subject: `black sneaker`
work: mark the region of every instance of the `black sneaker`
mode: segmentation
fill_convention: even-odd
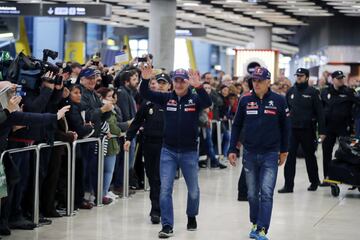
[[[284,188],[278,190],[278,193],[282,194],[283,193],[293,193],[293,189],[291,189],[286,187],[282,187]]]
[[[171,226],[167,225],[165,225],[159,233],[158,236],[160,238],[168,238],[173,236],[173,228]]]
[[[151,219],[152,224],[159,224],[160,222],[160,216],[154,215],[153,216],[152,214]]]
[[[197,224],[196,217],[188,217],[188,221],[187,228],[188,231],[196,231],[197,227]]]
[[[316,184],[312,183],[308,188],[307,190],[310,191],[316,191],[318,187],[319,184]]]

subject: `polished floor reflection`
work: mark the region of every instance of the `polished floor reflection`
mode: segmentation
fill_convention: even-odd
[[[321,188],[314,192],[307,192],[308,183],[304,160],[298,159],[297,174],[295,185],[295,192],[291,194],[280,195],[276,193],[275,197],[272,221],[269,235],[270,239],[279,240],[319,240],[360,239],[359,225],[360,201],[360,193],[356,191],[349,191],[347,186],[341,186],[340,196],[336,198],[331,196],[330,188]],[[250,227],[248,220],[248,202],[237,202],[237,183],[241,167],[236,168],[230,168],[223,170],[200,170],[201,200],[198,221],[199,230],[195,232],[186,232],[186,186],[183,179],[177,180],[174,190],[175,222],[173,239],[230,240],[246,240]],[[160,229],[160,225],[151,225],[148,215],[149,207],[148,192],[139,191],[133,198],[125,200],[118,200],[115,204],[105,207],[95,208],[91,211],[83,210],[73,217],[66,217],[59,219],[55,219],[52,225],[39,228],[34,231],[13,231],[11,237],[3,238],[14,240],[114,240],[140,240],[157,239],[157,234]],[[280,168],[276,190],[283,186],[283,168]]]

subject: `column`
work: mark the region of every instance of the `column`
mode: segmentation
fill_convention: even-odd
[[[150,0],[150,13],[149,36],[149,53],[154,54],[154,68],[164,68],[168,71],[173,70],[174,62],[175,33],[176,27],[176,0]]]
[[[255,49],[271,49],[272,35],[272,28],[270,27],[255,27],[255,34],[254,41]]]
[[[75,61],[80,63],[81,64],[85,63],[86,59],[85,58],[85,51],[86,43],[85,45],[86,37],[86,24],[83,22],[74,21],[68,20],[66,26],[66,33],[65,54],[65,61]]]

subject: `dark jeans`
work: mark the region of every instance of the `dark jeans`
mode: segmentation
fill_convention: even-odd
[[[198,155],[197,151],[183,152],[177,152],[164,147],[163,147],[161,151],[160,164],[160,171],[161,187],[160,196],[161,218],[162,224],[163,226],[167,225],[174,226],[173,204],[172,197],[173,189],[173,185],[178,166],[180,168],[184,177],[187,187],[188,191],[187,202],[187,210],[186,212],[188,217],[194,217],[198,215],[199,207],[200,195],[200,191],[198,183]]]
[[[85,191],[91,192],[93,191],[95,196],[97,193],[98,171],[98,153],[95,154],[95,151],[96,143],[85,143],[84,146],[83,151],[84,155],[83,160],[83,166],[85,171],[84,175],[85,179]]]
[[[285,178],[285,187],[289,189],[293,189],[294,185],[294,181],[296,169],[296,155],[300,144],[302,148],[305,156],[306,167],[310,183],[315,184],[319,184],[319,178],[317,160],[315,155],[316,147],[316,132],[312,129],[292,129],[292,132],[290,140],[290,145],[289,154],[286,161],[285,166],[284,172]]]
[[[219,162],[217,158],[216,158],[214,146],[212,138],[212,129],[210,127],[206,127],[205,130],[206,135],[205,138],[206,146],[206,150],[207,154],[211,161],[211,165],[216,166],[220,163]]]
[[[250,207],[250,220],[253,224],[257,224],[258,229],[265,228],[266,233],[268,231],[270,224],[271,217],[273,205],[273,195],[277,177],[278,167],[278,162],[279,156],[278,152],[270,152],[262,154],[252,153],[244,149],[244,155],[243,162],[244,168],[246,175],[246,179],[248,190],[248,200]]]
[[[244,167],[242,167],[242,170],[239,178],[238,185],[238,199],[241,198],[247,198],[247,192],[246,177],[244,169]]]
[[[149,181],[150,188],[150,192],[151,208],[150,216],[160,216],[160,185],[161,187],[160,180],[160,157],[162,145],[161,140],[160,142],[156,142],[144,141],[143,146],[143,154],[145,162],[145,167],[146,175]]]

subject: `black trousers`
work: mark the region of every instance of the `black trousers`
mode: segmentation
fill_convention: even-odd
[[[341,136],[349,136],[350,134],[345,131],[341,131],[344,133],[341,133],[327,132],[326,137],[322,145],[323,153],[323,168],[324,178],[328,177],[329,167],[330,164],[332,159],[333,149],[336,142],[336,139]]]
[[[150,215],[151,216],[155,215],[160,216],[161,212],[160,211],[160,199],[159,201],[160,195],[160,156],[161,152],[162,144],[161,142],[151,142],[145,140],[143,144],[143,152],[145,163],[145,169],[146,175],[149,181],[150,189],[151,210]]]
[[[65,147],[61,146],[57,146],[59,147],[54,147],[51,156],[48,166],[48,171],[43,183],[43,190],[41,193],[41,203],[42,207],[41,211],[46,215],[50,215],[55,209],[55,197],[57,190],[60,173],[63,157],[66,155],[65,151]],[[66,180],[66,175],[65,178]]]
[[[302,148],[305,156],[306,167],[310,183],[315,184],[320,183],[319,178],[317,160],[315,155],[316,147],[316,132],[312,129],[292,129],[290,141],[290,145],[289,154],[286,161],[284,175],[285,173],[285,187],[289,189],[293,189],[294,185],[294,181],[296,169],[296,159],[297,151],[300,144]]]

